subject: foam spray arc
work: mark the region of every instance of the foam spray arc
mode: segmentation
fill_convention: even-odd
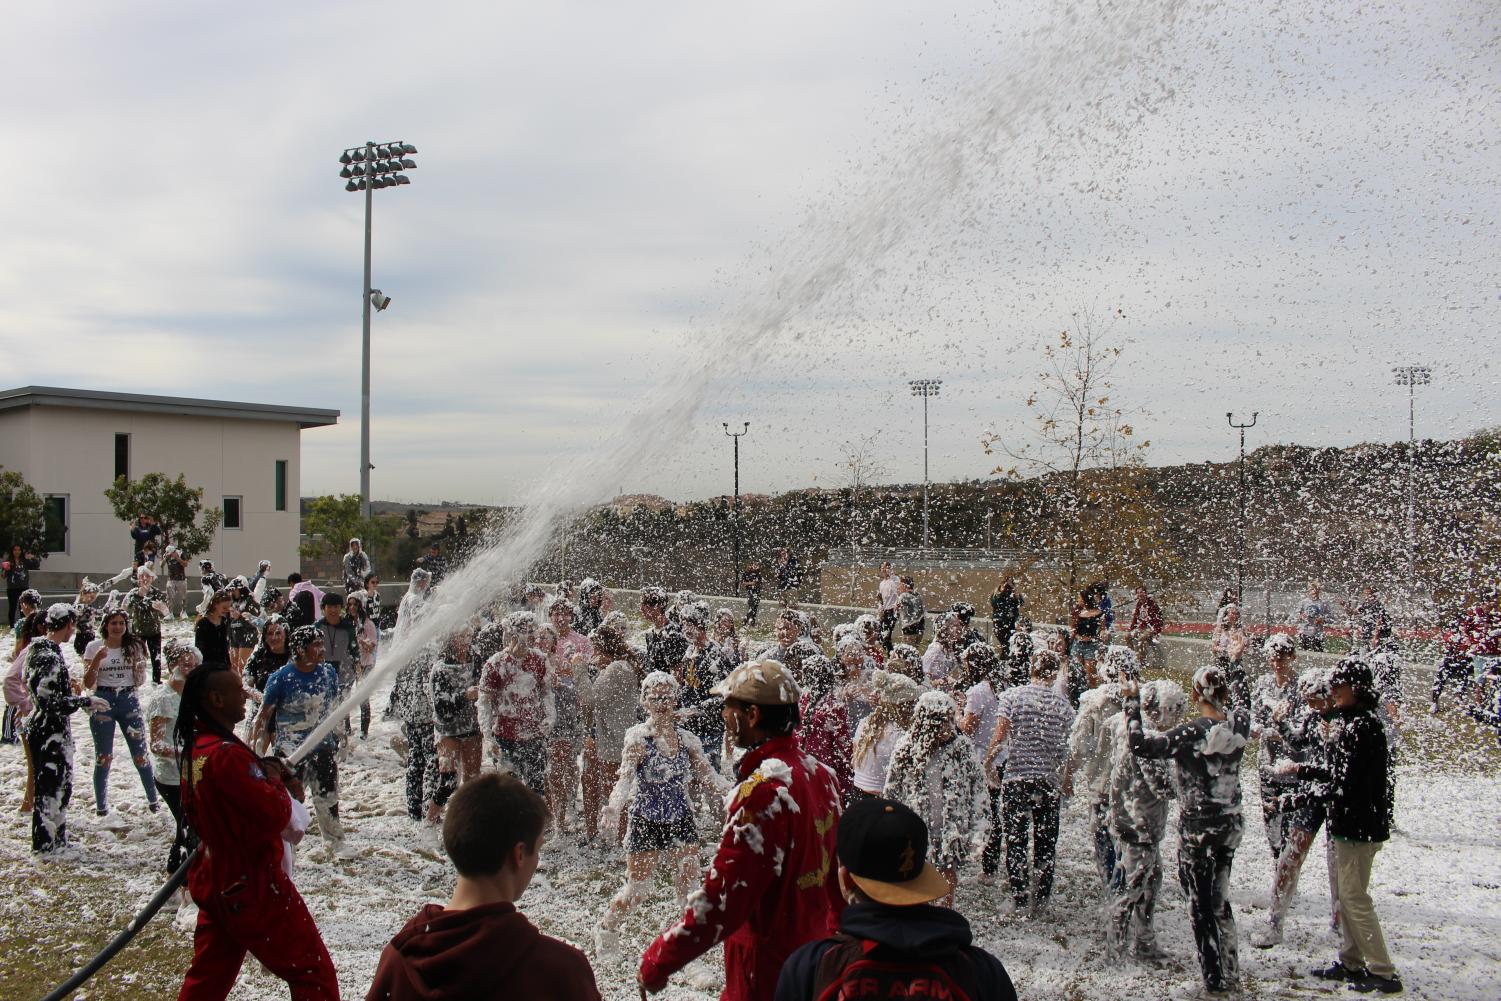
[[[888,159],[834,208],[809,216],[779,250],[769,282],[748,291],[715,329],[697,340],[697,359],[670,368],[666,380],[652,389],[629,421],[594,455],[566,467],[531,490],[518,517],[499,530],[431,596],[420,620],[402,627],[380,652],[375,666],[345,700],[292,754],[300,761],[374,691],[429,644],[448,635],[485,607],[509,582],[522,578],[542,557],[565,513],[608,499],[607,485],[617,483],[684,436],[715,380],[762,366],[785,329],[815,308],[852,297],[879,273],[880,261],[984,178],[1001,172],[1040,179],[1051,175],[1054,161],[1043,147],[1013,141],[1032,129],[1050,133],[1056,119],[1069,108],[1093,105],[1106,93],[1139,115],[1153,111],[1172,94],[1147,69],[1178,23],[1187,0],[1159,0],[1155,3],[1099,4],[1082,13],[1076,4],[1059,2],[1048,25],[1034,33],[1016,68],[964,89],[946,104],[947,112]],[[1106,129],[1102,142],[1125,142],[1125,129]]]

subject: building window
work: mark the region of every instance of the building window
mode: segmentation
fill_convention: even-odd
[[[114,438],[114,476],[116,480],[123,478],[129,480],[130,433],[115,433]]]
[[[274,498],[274,511],[283,512],[287,510],[287,501],[286,497],[288,460],[275,460]]]
[[[55,495],[49,494],[44,497],[44,520],[45,526],[44,547],[49,554],[68,554],[68,495]]]
[[[227,530],[238,530],[242,528],[242,497],[231,497],[225,496],[223,500],[223,528]]]

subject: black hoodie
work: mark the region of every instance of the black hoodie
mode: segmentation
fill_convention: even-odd
[[[945,955],[957,959],[958,953],[967,953],[974,969],[978,983],[977,1001],[1017,1001],[1016,992],[1001,962],[984,950],[972,945],[972,935],[968,921],[955,911],[934,905],[892,906],[875,903],[860,903],[847,906],[840,917],[840,929],[846,936],[875,942],[910,955],[915,963],[945,965]],[[806,944],[793,953],[784,965],[778,980],[774,1001],[813,1001],[814,982],[822,955],[841,940],[828,938]]]
[[[509,903],[497,903],[451,912],[436,904],[427,905],[385,946],[366,1001],[456,1001],[504,998],[508,1001],[599,1001],[600,997],[588,960],[579,949],[541,933]]]

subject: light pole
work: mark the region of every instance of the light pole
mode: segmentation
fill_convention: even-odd
[[[1242,616],[1244,616],[1243,601],[1243,568],[1245,556],[1245,526],[1246,484],[1244,463],[1245,451],[1245,430],[1256,425],[1258,412],[1254,412],[1249,423],[1238,424],[1234,421],[1233,412],[1227,412],[1227,420],[1232,429],[1239,429],[1239,518],[1238,525],[1237,586],[1237,605],[1242,607]]]
[[[360,491],[362,519],[370,518],[370,459],[369,436],[370,410],[370,340],[371,309],[384,310],[391,299],[371,287],[371,251],[373,190],[410,184],[410,179],[403,171],[415,169],[416,147],[399,141],[380,143],[368,141],[365,145],[345,149],[338,158],[342,166],[339,176],[346,180],[345,190],[352,192],[365,191],[362,347]]]
[[[929,546],[929,478],[928,455],[928,398],[938,396],[942,379],[919,379],[908,381],[913,395],[923,397],[924,431],[924,465],[922,547],[925,551]]]
[[[722,422],[724,433],[733,439],[734,496],[732,513],[733,545],[733,577],[731,583],[732,593],[739,594],[741,566],[740,501],[738,459],[739,447],[739,439],[748,433],[749,423],[744,421],[742,433],[731,433],[727,422]]]
[[[1406,365],[1393,367],[1395,385],[1409,388],[1409,440],[1408,463],[1408,504],[1407,508],[1409,591],[1416,591],[1416,535],[1414,469],[1415,461],[1415,388],[1420,385],[1430,385],[1432,370],[1428,366]],[[1415,596],[1410,593],[1409,602]]]

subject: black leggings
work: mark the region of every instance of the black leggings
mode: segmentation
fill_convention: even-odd
[[[20,596],[25,589],[15,589],[7,588],[8,613],[7,620],[7,625],[14,625],[16,619]]]
[[[412,820],[424,819],[427,802],[443,806],[456,787],[457,774],[441,772],[435,748],[435,733],[431,724],[416,724],[408,722],[403,725],[404,733],[409,743],[406,774],[406,793],[407,813]]]
[[[155,783],[159,796],[168,806],[177,824],[173,842],[169,851],[166,869],[168,873],[175,872],[191,849],[196,846],[197,838],[183,821],[181,809],[181,787],[177,784],[164,783],[158,778]]]
[[[1035,903],[1040,904],[1048,900],[1053,886],[1059,823],[1060,794],[1052,785],[1040,779],[1018,779],[1005,782],[1002,812],[1005,832],[1007,872],[1017,906],[1027,906],[1031,879],[1035,871],[1036,881]],[[1032,841],[1030,866],[1028,856],[1029,833]]]
[[[72,786],[72,743],[70,729],[59,732],[35,725],[26,738],[33,762],[35,775],[34,802],[32,817],[32,850],[36,853],[45,853],[67,845],[66,811],[71,798]]]
[[[982,871],[988,876],[994,876],[998,871],[1006,840],[1006,835],[1001,807],[1001,790],[997,788],[988,789],[991,825],[982,854]]]
[[[1228,893],[1232,862],[1242,834],[1242,819],[1237,816],[1227,820],[1180,828],[1178,871],[1180,884],[1188,900],[1191,922],[1204,986],[1211,991],[1229,990],[1238,982],[1237,934]]]
[[[1456,683],[1461,698],[1468,694],[1473,686],[1474,675],[1469,656],[1446,655],[1441,661],[1436,669],[1431,692],[1431,703],[1437,705],[1449,683]]]
[[[158,635],[142,637],[146,643],[151,657],[153,682],[156,686],[161,684],[161,662],[162,636]]]

